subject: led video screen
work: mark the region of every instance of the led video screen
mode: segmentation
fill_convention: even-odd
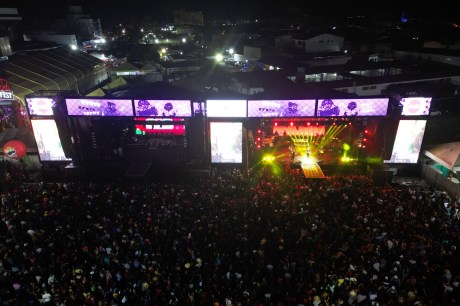
[[[68,115],[73,116],[97,116],[118,117],[133,116],[132,100],[105,99],[66,99],[66,103]]]
[[[46,119],[36,120],[32,119],[31,122],[35,139],[38,149],[39,156],[41,161],[68,161],[72,160],[66,157],[63,150],[61,141],[59,137],[57,126],[54,120],[50,119]]]
[[[141,117],[191,117],[191,105],[190,100],[134,100],[134,104],[136,116]]]
[[[29,115],[38,116],[51,116],[53,115],[53,111],[52,107],[55,107],[55,100],[51,98],[37,97],[39,98],[26,98],[27,107],[28,109]]]
[[[391,158],[390,160],[385,160],[384,163],[417,163],[425,131],[426,124],[427,120],[401,120],[399,123],[393,147]]]
[[[136,122],[135,127],[137,135],[146,135],[150,134],[157,135],[164,135],[185,136],[185,128],[184,119],[178,118],[136,118],[135,121]]]
[[[247,109],[247,105],[246,100],[206,100],[206,113],[207,117],[217,117],[238,118],[242,118],[246,117]]]
[[[365,99],[319,99],[318,102],[317,112],[317,116],[321,117],[338,116],[350,117],[351,116],[360,116],[364,117],[371,116],[385,116],[387,113],[389,98],[367,98]]]
[[[205,103],[203,102],[193,102],[193,112],[194,116],[198,116],[206,114],[205,113]]]
[[[408,98],[403,98],[399,101],[403,107],[401,115],[406,116],[429,115],[429,114],[431,103],[432,98],[420,97],[410,97]]]
[[[242,163],[242,122],[210,122],[211,156],[211,163]]]
[[[315,116],[316,100],[248,100],[248,117],[306,117]]]

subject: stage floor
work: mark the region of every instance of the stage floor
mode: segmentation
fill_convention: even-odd
[[[300,162],[301,168],[303,173],[306,178],[324,178],[326,177],[323,172],[321,168],[318,164],[316,160],[313,158],[309,158],[305,156],[300,156],[294,159],[299,162]]]

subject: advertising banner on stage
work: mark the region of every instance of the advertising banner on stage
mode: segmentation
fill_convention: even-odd
[[[166,135],[185,136],[185,126],[184,119],[178,118],[136,118],[135,123],[136,135],[147,135],[151,134],[156,135]]]
[[[53,115],[53,111],[52,107],[56,106],[55,105],[55,100],[51,98],[42,97],[38,97],[36,98],[26,98],[27,107],[29,114],[29,115],[36,116],[51,116]]]
[[[429,115],[431,103],[432,98],[430,96],[429,98],[423,97],[410,97],[406,98],[401,98],[400,102],[403,107],[401,115],[406,116]]]
[[[97,116],[118,117],[133,116],[132,100],[104,99],[66,99],[66,105],[69,116]]]
[[[207,117],[216,117],[237,118],[245,118],[247,111],[247,100],[206,100],[206,113]]]
[[[318,117],[340,116],[347,117],[354,116],[358,117],[379,116],[386,116],[388,107],[389,98],[358,98],[354,99],[318,99],[317,114]]]
[[[134,100],[135,114],[138,117],[192,117],[191,104],[190,100]]]
[[[315,116],[316,100],[309,100],[248,100],[248,117],[311,117]]]

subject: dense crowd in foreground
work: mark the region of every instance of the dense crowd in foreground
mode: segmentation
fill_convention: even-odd
[[[269,170],[252,172],[249,176],[234,170],[213,170],[209,179],[183,184],[147,183],[23,183],[4,191],[1,198],[0,257],[0,305],[252,305],[257,306],[280,305],[460,305],[459,223],[458,202],[444,194],[412,187],[374,187],[367,178],[358,176],[334,177],[322,180],[306,180],[297,172],[281,171],[275,175]]]

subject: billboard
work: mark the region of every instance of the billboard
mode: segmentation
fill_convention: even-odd
[[[248,100],[248,117],[308,117],[315,116],[316,100]]]
[[[38,116],[52,116],[53,114],[53,110],[52,108],[56,106],[55,101],[55,100],[51,98],[42,97],[38,97],[36,98],[26,98],[27,110],[28,108],[29,115]]]
[[[242,163],[242,122],[211,122],[210,125],[211,157],[211,163]]]
[[[429,98],[423,97],[409,97],[407,98],[403,98],[399,101],[403,107],[401,115],[405,116],[428,115],[430,110],[431,102],[432,98],[430,96]]]
[[[133,116],[132,100],[104,99],[66,99],[66,104],[68,115],[73,116],[97,116],[118,117]]]
[[[247,100],[206,100],[206,113],[207,117],[217,117],[238,118],[245,118],[247,111]]]
[[[321,117],[338,116],[348,117],[353,116],[361,116],[365,117],[370,116],[385,116],[387,113],[389,98],[357,98],[355,99],[319,99],[318,102],[317,112],[317,116]]]
[[[39,156],[41,161],[72,161],[65,156],[61,141],[59,137],[57,126],[55,120],[51,119],[32,119],[31,122],[35,139],[36,140]]]
[[[399,123],[393,147],[391,158],[390,160],[385,160],[384,163],[416,163],[417,164],[425,130],[427,120],[401,120]]]
[[[159,135],[166,135],[185,136],[185,126],[184,119],[178,118],[136,118],[135,123],[136,135],[146,135],[150,134]]]
[[[135,115],[139,117],[192,117],[191,109],[191,105],[190,100],[134,100]]]

